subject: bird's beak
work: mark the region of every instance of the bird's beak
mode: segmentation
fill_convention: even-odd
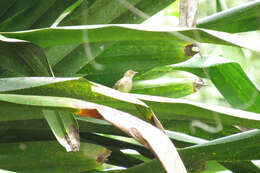
[[[134,74],[137,74],[139,72],[134,72]]]

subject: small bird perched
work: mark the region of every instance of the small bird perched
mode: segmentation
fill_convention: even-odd
[[[134,82],[132,82],[134,75],[138,72],[136,72],[132,70],[127,70],[129,71],[126,71],[124,75],[120,80],[116,82],[113,88],[119,91],[123,92],[127,92],[127,93],[131,91],[132,87],[132,83]]]

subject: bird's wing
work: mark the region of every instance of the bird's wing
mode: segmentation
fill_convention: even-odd
[[[120,80],[118,81],[114,84],[113,88],[117,90],[119,87]]]

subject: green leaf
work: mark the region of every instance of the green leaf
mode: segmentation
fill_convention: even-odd
[[[0,79],[0,92],[4,92],[20,94],[33,95],[57,96],[64,97],[76,98],[89,101],[96,103],[105,105],[117,108],[123,110],[127,112],[133,113],[138,116],[144,118],[148,121],[158,125],[160,124],[153,113],[151,109],[144,104],[144,103],[137,99],[126,96],[125,94],[109,88],[90,82],[83,78],[58,78],[30,77],[26,78],[5,78]]]
[[[53,76],[52,70],[44,53],[42,49],[34,44],[23,41],[13,39],[9,39],[1,36],[1,48],[2,54],[0,57],[4,63],[1,64],[3,68],[6,68],[11,71],[21,73],[22,75],[33,76]],[[71,113],[70,118],[66,115],[65,116],[61,113],[49,111],[44,111],[43,113],[46,119],[50,125],[55,135],[59,141],[67,150],[67,151],[76,150],[79,148],[79,138],[77,130],[77,124]]]
[[[141,117],[140,113],[136,110],[135,105],[138,105],[149,111],[145,104],[136,99],[141,99],[151,107],[155,112],[159,119],[178,120],[190,120],[197,119],[212,123],[215,123],[216,119],[215,117],[218,116],[224,125],[242,125],[254,128],[259,127],[259,123],[257,123],[253,120],[259,120],[259,114],[247,112],[234,109],[200,103],[178,99],[173,99],[162,97],[134,94],[122,93],[103,86],[91,83],[85,79],[77,78],[32,78],[11,78],[1,79],[1,92],[31,95],[50,95],[54,96],[75,98],[109,106],[128,112]],[[14,85],[14,83],[18,84],[21,83],[24,85]],[[11,88],[7,86],[16,86]]]
[[[25,120],[20,120],[2,121],[0,122],[1,126],[0,129],[3,133],[4,132],[11,129],[14,130],[23,130],[32,131],[32,132],[37,130],[50,131],[50,129],[47,122],[45,121],[43,116],[38,115],[42,113],[38,111],[40,110],[39,109],[33,108],[32,110],[33,114],[32,116],[28,118],[27,116]],[[126,134],[125,134],[110,124],[103,120],[96,119],[79,116],[74,117],[78,120],[79,130],[81,132],[96,133],[100,133],[113,135],[126,136]],[[21,116],[26,115],[26,110],[31,110],[24,107],[24,109],[20,109]],[[18,117],[12,114],[8,114],[11,116]],[[1,114],[1,117],[3,117],[3,114]],[[17,109],[18,105],[16,105]],[[14,105],[13,108],[15,108]]]
[[[236,109],[218,106],[207,104],[194,102],[185,100],[168,98],[162,97],[143,95],[136,94],[132,94],[134,97],[143,101],[150,107],[154,110],[159,119],[191,120],[200,120],[204,122],[212,123],[216,123],[219,117],[221,124],[226,125],[241,125],[246,127],[259,128],[259,114],[240,110]]]
[[[113,1],[100,0],[96,1],[86,1],[63,20],[60,25],[85,25],[96,24],[119,23],[141,23],[149,17],[155,14],[175,1],[176,0],[162,0],[158,2],[157,0],[151,0],[148,2],[144,0],[120,1]]]
[[[259,140],[259,136],[260,130],[251,130],[249,131],[240,133],[213,140],[206,143],[201,144],[192,146],[179,150],[181,156],[185,163],[185,164],[189,163],[196,164],[196,162],[204,161],[209,160],[215,160],[223,162],[242,161],[246,161],[255,160],[259,159],[259,145],[257,141]]]
[[[52,25],[62,12],[72,4],[74,3],[74,1],[66,0],[20,0],[18,1],[8,1],[8,3],[7,4],[4,0],[0,2],[0,6],[6,8],[3,10],[0,9],[0,31],[16,31],[35,28],[48,27]]]
[[[221,126],[220,126],[219,122],[215,116],[215,119],[212,119],[212,122],[208,122],[204,120],[200,119],[199,121],[206,123],[204,126],[205,127],[205,125],[214,129],[215,127],[215,133],[213,133],[207,130],[208,128],[200,128],[203,127],[196,123],[197,121],[198,123],[198,119],[194,118],[189,118],[185,116],[184,120],[173,120],[178,118],[177,115],[173,115],[172,119],[163,119],[161,118],[160,120],[163,125],[165,129],[173,131],[185,133],[185,134],[194,136],[205,139],[210,140],[222,137],[236,133],[240,132],[240,130],[239,130],[232,125],[228,125],[221,122]],[[210,115],[205,113],[204,115],[206,116]],[[222,129],[216,127],[220,127],[224,127]]]
[[[250,130],[252,131],[245,132],[238,134],[214,140],[197,145],[185,148],[180,150],[181,155],[187,165],[192,165],[202,161],[209,160],[228,161],[250,160],[259,158],[259,152],[256,152],[259,147],[257,142],[260,135],[259,130]],[[77,112],[82,115],[85,115],[84,112],[89,109],[93,109],[95,107],[94,105],[80,100],[58,97],[38,96],[25,96],[21,95],[1,94],[1,100],[6,102],[7,101],[14,106],[18,104],[22,104],[30,106],[29,110],[30,109],[34,109],[35,105],[37,108],[38,106],[43,107],[47,109],[54,109],[73,112]],[[254,114],[249,112],[243,112],[242,114],[248,116]],[[223,108],[217,108],[223,112]],[[254,124],[259,124],[256,120]],[[243,149],[241,149],[241,145],[243,145]],[[107,112],[109,110],[103,110]],[[229,152],[231,154],[225,154]],[[212,150],[212,152],[208,152]],[[189,156],[193,155],[193,157]]]
[[[207,77],[213,82],[216,87],[229,103],[232,107],[244,110],[252,111],[253,112],[260,113],[260,108],[259,104],[260,100],[260,94],[258,89],[256,85],[254,84],[243,70],[239,64],[231,60],[226,59],[216,56],[207,56],[201,57],[197,56],[187,61],[179,64],[162,67],[158,67],[155,71],[165,71],[163,70],[169,71],[178,69],[179,70],[183,70],[188,71],[203,77]]]
[[[138,75],[138,73],[135,78],[134,76],[133,83],[133,87],[131,91],[133,93],[152,95],[158,96],[162,96],[176,98],[181,97],[192,94],[193,93],[199,90],[203,85],[203,81],[201,80],[197,77],[189,73],[181,71],[172,71],[174,72],[158,73],[150,73],[152,74],[145,73],[143,76],[142,74]]]
[[[151,161],[146,163],[140,164],[136,166],[129,168],[125,170],[118,171],[118,173],[128,173],[145,172],[162,173],[164,173],[165,172],[162,167],[157,160],[155,160],[155,159]]]
[[[178,46],[178,44],[167,41],[159,43],[161,41],[154,41],[149,43],[141,40],[140,43],[136,44],[138,42],[129,41],[117,43],[113,41],[111,42],[104,42],[76,45],[67,45],[51,47],[48,47],[46,53],[49,60],[52,65],[56,65],[54,69],[56,76],[61,76],[68,77],[81,70],[80,73],[84,74],[88,73],[88,78],[95,82],[109,86],[113,86],[114,84],[124,72],[130,68],[140,71],[144,67],[150,68],[150,66],[154,67],[155,64],[150,61],[151,56],[150,51],[154,49],[156,55],[155,58],[165,58],[164,62],[160,61],[153,61],[164,65],[169,60],[169,64],[179,62],[188,58],[177,57],[171,55],[177,55],[179,51],[176,49],[181,49],[182,45]],[[155,0],[145,1],[138,0],[132,1],[112,1],[101,0],[97,1],[86,1],[71,13],[62,21],[61,25],[77,25],[88,24],[86,25],[113,23],[140,23],[147,19],[131,10],[133,9],[137,9],[144,14],[152,16],[174,1],[170,0],[162,0],[159,2]],[[140,60],[140,58],[145,58],[143,59],[148,62],[143,66],[133,67],[141,64],[135,62]],[[131,56],[126,55],[122,50],[127,50]],[[117,73],[111,73],[111,67],[113,70],[117,69]],[[103,56],[108,56],[111,62],[112,63],[107,63],[107,57]],[[123,65],[126,60],[129,66]],[[161,44],[160,49],[158,49],[158,44]],[[104,54],[100,54],[107,49],[108,49]],[[133,63],[129,64],[131,59]],[[136,56],[136,60],[132,59]],[[180,55],[183,54],[181,50]],[[132,53],[130,53],[131,48]]]
[[[48,62],[43,50],[41,48],[34,44],[24,41],[13,39],[6,38],[0,35],[0,58],[1,62],[0,66],[4,69],[8,70],[12,72],[19,73],[23,75],[32,76],[50,76],[51,72]]]
[[[70,70],[63,70],[68,66],[67,64],[74,64],[75,60],[75,56],[77,59],[81,58],[80,65],[81,68],[73,68],[72,65],[69,67],[72,67],[74,73],[77,72],[81,74],[87,74],[86,78],[92,81],[112,87],[122,76],[127,70],[131,69],[135,71],[140,72],[157,66],[176,63],[184,61],[190,58],[190,56],[186,56],[184,51],[185,43],[176,41],[158,40],[143,40],[145,41],[140,40],[136,41],[121,41],[114,43],[110,48],[108,43],[101,43],[97,45],[97,49],[106,49],[102,53],[95,56],[96,44],[85,45],[80,51],[78,48],[77,52],[87,52],[85,51],[91,52],[95,58],[91,58],[86,61],[86,57],[92,57],[87,53],[75,54],[73,53],[64,58],[71,60],[69,62],[64,60],[58,64],[53,67],[55,72],[61,75],[71,75]],[[89,61],[92,59],[94,61]]]
[[[259,12],[260,8],[260,2],[258,1],[253,1],[230,9],[208,16],[199,20],[197,26],[201,28],[212,29],[227,32],[234,33],[241,32],[245,32],[259,30],[260,28],[259,22],[260,16]]]
[[[154,40],[169,41],[177,41],[184,44],[191,43],[195,40],[200,42],[209,43],[219,44],[230,45],[251,49],[256,51],[260,51],[259,46],[253,43],[249,42],[242,42],[246,39],[239,36],[233,35],[226,33],[203,29],[194,28],[190,29],[176,28],[163,26],[159,27],[154,27],[143,25],[128,25],[119,24],[115,25],[98,25],[86,26],[88,25],[80,26],[69,26],[65,27],[49,28],[33,30],[17,32],[0,32],[3,35],[7,37],[25,40],[30,41],[39,45],[43,47],[72,44],[89,43],[103,42],[114,41],[135,41],[146,40],[150,41]]]
[[[60,111],[68,111],[73,112],[82,116],[87,116],[97,118],[102,118],[120,129],[129,135],[133,137],[140,143],[149,148],[160,161],[166,171],[178,171],[185,172],[186,170],[178,154],[176,149],[167,136],[162,131],[155,127],[137,118],[130,114],[108,107],[96,104],[89,102],[79,100],[61,97],[39,96],[11,95],[13,94],[0,94],[0,98],[2,101],[11,103],[15,106],[14,104],[20,104],[39,107],[46,109],[56,109]],[[160,137],[160,141],[156,140]],[[175,164],[168,164],[173,163]]]
[[[201,172],[204,173],[212,173],[212,171],[217,172],[221,171],[225,171],[226,170],[225,167],[221,166],[218,162],[214,161],[208,161],[205,166],[205,170]]]
[[[236,162],[231,162],[233,163],[227,162],[221,162],[221,164],[233,172],[242,172],[253,173],[257,173],[259,172],[259,168],[250,161],[238,161]]]
[[[55,170],[58,172],[64,172],[68,171],[79,172],[94,169],[100,166],[104,163],[105,158],[109,156],[110,151],[105,148],[98,145],[87,143],[81,143],[81,148],[79,152],[74,152],[66,153],[63,149],[57,142],[53,141],[42,141],[38,142],[31,142],[9,143],[0,143],[1,157],[0,161],[1,163],[1,168],[10,170],[14,171],[29,172],[49,172]]]

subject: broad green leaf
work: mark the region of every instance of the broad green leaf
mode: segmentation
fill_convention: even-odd
[[[175,71],[167,73],[160,72],[162,73],[152,74],[150,75],[146,73],[146,75],[142,75],[138,76],[138,73],[136,76],[133,81],[133,87],[131,91],[133,93],[145,94],[149,95],[162,96],[176,98],[181,97],[192,94],[199,90],[203,85],[203,81],[199,78],[189,73],[181,71]]]
[[[160,161],[164,168],[168,172],[181,172],[185,173],[186,170],[180,158],[176,149],[172,143],[166,135],[162,131],[155,127],[137,118],[130,114],[108,107],[80,100],[61,97],[39,96],[14,95],[10,94],[0,94],[0,99],[4,102],[8,102],[13,105],[17,104],[21,104],[34,107],[40,107],[46,109],[56,109],[60,111],[65,111],[72,112],[79,115],[103,119],[107,121],[120,129],[130,136],[134,137],[138,142],[149,148]],[[158,137],[160,139],[158,142]]]
[[[216,87],[229,103],[232,107],[244,110],[252,111],[253,112],[260,113],[260,109],[259,105],[260,99],[260,95],[259,90],[255,84],[254,84],[243,70],[239,64],[231,60],[226,59],[216,56],[207,56],[201,57],[197,56],[187,61],[179,64],[162,67],[158,67],[157,69],[154,69],[154,71],[165,71],[163,70],[169,71],[178,69],[179,70],[183,70],[188,71],[203,77],[207,77],[213,82]]]
[[[260,16],[259,12],[260,8],[260,1],[258,0],[256,1],[248,2],[248,3],[217,13],[214,14],[210,16],[208,16],[199,20],[198,23],[197,27],[211,29],[227,32],[233,33],[242,32],[252,31],[259,30],[260,28],[259,22]]]
[[[156,40],[167,41],[177,41],[184,44],[191,43],[195,40],[200,42],[209,43],[219,44],[230,45],[251,49],[256,51],[260,51],[259,46],[253,43],[249,42],[244,42],[246,38],[240,36],[232,35],[227,33],[219,32],[211,30],[201,29],[195,28],[189,29],[170,27],[166,26],[154,27],[143,25],[128,25],[119,24],[115,25],[96,25],[72,26],[52,28],[46,28],[42,29],[32,30],[17,32],[0,32],[3,35],[7,37],[25,40],[30,41],[39,45],[42,47],[86,43],[92,43],[114,41],[137,41],[144,40],[151,41]]]
[[[101,146],[88,143],[81,143],[81,148],[79,152],[74,152],[66,153],[63,149],[57,142],[53,141],[42,141],[38,142],[31,142],[9,143],[0,143],[1,157],[0,161],[1,163],[1,168],[13,171],[26,172],[51,172],[55,170],[55,172],[67,172],[65,171],[79,172],[94,169],[102,165],[107,157],[110,155],[110,151],[105,148]]]

